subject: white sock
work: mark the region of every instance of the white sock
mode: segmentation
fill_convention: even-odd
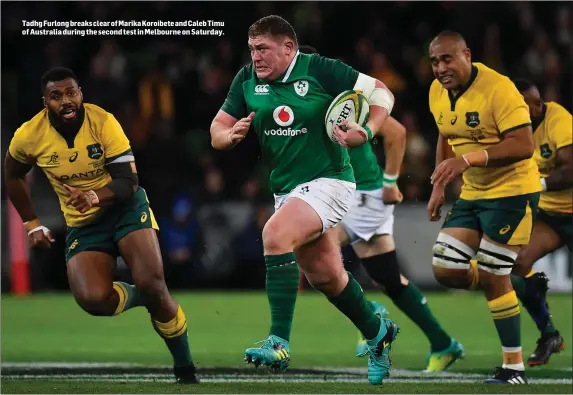
[[[514,370],[523,371],[525,370],[523,362],[518,364],[504,364],[503,363],[502,368],[506,369],[510,369]]]

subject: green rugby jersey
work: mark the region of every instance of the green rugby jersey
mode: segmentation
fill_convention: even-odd
[[[374,190],[382,188],[383,176],[383,169],[379,166],[376,155],[370,141],[358,147],[348,149],[350,159],[354,174],[356,185],[356,190],[367,191]]]
[[[354,182],[354,177],[347,149],[331,141],[326,133],[324,122],[326,111],[334,98],[344,90],[353,89],[359,73],[344,63],[315,54],[310,55],[298,53],[285,73],[275,81],[268,82],[258,79],[252,63],[242,68],[237,74],[232,83],[227,97],[221,109],[230,115],[238,119],[245,117],[252,112],[256,113],[251,125],[258,137],[263,159],[270,171],[270,184],[272,192],[278,194],[286,194],[298,185],[322,177]]]

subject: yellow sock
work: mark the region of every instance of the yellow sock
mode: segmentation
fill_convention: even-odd
[[[470,259],[470,270],[469,268],[471,275],[471,282],[468,289],[471,290],[476,290],[479,286],[479,274],[477,261],[472,259],[471,261]]]
[[[532,268],[529,273],[526,276],[525,274],[525,278],[528,278],[532,276],[536,273]]]
[[[154,320],[154,325],[158,332],[165,338],[174,338],[180,336],[187,331],[187,324],[186,317],[183,311],[179,305],[175,317],[166,323],[162,323]]]
[[[118,293],[119,297],[119,302],[117,307],[113,315],[117,315],[123,312],[128,298],[128,295],[127,290],[122,283],[118,282],[114,282],[113,285],[113,289]]]

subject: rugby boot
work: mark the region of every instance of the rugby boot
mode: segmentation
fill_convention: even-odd
[[[367,344],[369,356],[368,365],[368,379],[370,383],[375,385],[382,384],[383,380],[390,376],[391,362],[389,354],[391,350],[391,346],[396,337],[399,332],[399,328],[390,319],[382,318],[381,321],[381,327],[378,336],[372,340],[367,340]]]
[[[270,335],[267,339],[257,343],[263,343],[260,348],[250,348],[246,350],[244,359],[246,363],[253,363],[257,368],[262,365],[276,372],[285,371],[288,367],[290,361],[289,342],[275,335]]]
[[[452,338],[451,341],[450,346],[444,350],[437,352],[430,352],[427,358],[427,367],[424,371],[428,373],[433,373],[445,371],[454,363],[459,359],[464,359],[464,351],[463,347],[459,342]]]
[[[496,367],[495,371],[493,376],[484,380],[484,384],[527,384],[528,382],[524,371],[520,371],[501,367]]]
[[[365,357],[368,353],[368,348],[366,342],[366,340],[360,331],[358,333],[358,341],[356,351],[356,357]],[[378,315],[381,319],[386,317],[389,314],[387,309],[381,304],[377,302],[373,301],[368,301],[371,307],[374,311],[376,315]]]
[[[185,366],[174,366],[174,374],[176,378],[176,384],[199,384],[199,380],[196,375],[196,369],[193,363]]]
[[[534,352],[528,357],[527,364],[530,366],[536,366],[546,364],[548,363],[551,356],[555,353],[560,353],[564,348],[564,340],[557,330],[556,332],[543,334],[537,341],[537,346]]]

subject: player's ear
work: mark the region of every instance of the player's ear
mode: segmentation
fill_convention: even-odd
[[[42,96],[42,100],[44,107],[47,107],[47,103],[45,98],[46,97]]]
[[[286,50],[286,54],[289,55],[294,52],[295,48],[294,42],[291,40],[287,38],[284,43]]]
[[[467,61],[471,63],[471,51],[470,49],[466,47],[463,51],[465,56],[467,60]]]

